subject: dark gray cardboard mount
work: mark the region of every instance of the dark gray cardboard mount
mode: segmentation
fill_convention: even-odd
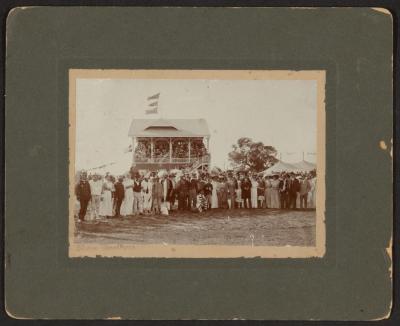
[[[387,11],[368,8],[209,8],[28,7],[13,9],[7,21],[6,102],[6,265],[5,273],[6,309],[15,318],[100,319],[117,317],[124,319],[236,319],[368,320],[385,318],[390,312],[392,296],[389,247],[392,233],[392,160],[390,154],[393,118],[392,89],[392,17]],[[163,69],[326,69],[326,234],[327,248],[325,257],[304,259],[174,259],[68,258],[68,68]],[[379,146],[382,140],[387,146],[386,150]]]

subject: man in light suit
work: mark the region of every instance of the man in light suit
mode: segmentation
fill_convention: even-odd
[[[159,181],[159,177],[156,175],[153,182],[152,186],[152,190],[153,206],[154,213],[159,214],[161,213],[161,203],[163,195],[163,190],[161,182]]]
[[[299,192],[300,196],[300,208],[307,208],[307,204],[308,194],[311,189],[311,185],[309,181],[304,177],[303,177],[300,182],[300,188]]]

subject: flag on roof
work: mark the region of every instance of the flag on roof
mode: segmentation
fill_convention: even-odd
[[[158,102],[160,95],[160,93],[158,93],[148,97],[147,100],[149,102],[148,105],[149,109],[146,109],[145,113],[148,114],[157,114],[158,112]]]
[[[156,94],[151,96],[147,98],[148,101],[153,100],[159,99],[160,93],[158,93]]]

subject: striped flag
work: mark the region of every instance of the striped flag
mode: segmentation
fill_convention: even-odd
[[[158,112],[158,100],[159,102],[160,93],[158,93],[148,97],[147,100],[149,102],[148,105],[150,108],[145,111],[146,114],[157,114]]]
[[[146,99],[149,101],[154,100],[158,100],[160,95],[160,93],[158,93],[156,94],[151,96]]]

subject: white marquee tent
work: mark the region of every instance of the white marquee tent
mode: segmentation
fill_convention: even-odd
[[[304,160],[293,164],[298,170],[302,171],[309,172],[316,169],[316,164]]]
[[[292,164],[287,163],[282,161],[279,161],[272,166],[264,171],[263,172],[263,176],[270,175],[277,173],[286,172],[297,172],[299,169],[295,166]]]

